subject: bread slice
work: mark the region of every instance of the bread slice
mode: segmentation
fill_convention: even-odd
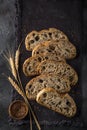
[[[44,54],[42,55],[43,54],[35,56],[29,58],[26,60],[25,61],[23,65],[23,71],[26,76],[31,76],[38,75],[39,74],[37,70],[37,68],[40,62],[41,64],[41,61],[46,60],[52,60],[65,62],[64,58],[58,56],[54,54],[55,55],[51,54],[47,54],[47,55]]]
[[[75,57],[76,55],[76,49],[74,45],[68,41],[64,40],[55,41],[51,40],[53,41],[48,41],[42,44],[37,45],[33,50],[32,52],[32,56],[34,56],[38,54],[55,54],[61,56],[66,59],[71,59]]]
[[[55,111],[56,112],[57,112],[67,117],[72,117],[76,114],[77,108],[75,103],[71,96],[68,94],[62,94],[62,95],[58,93],[54,89],[50,88],[45,88],[41,90],[38,94],[36,99],[37,103],[38,103],[50,109]]]
[[[30,51],[31,50],[33,50],[36,45],[37,47],[37,45],[42,43],[46,41],[48,41],[53,39],[54,40],[58,40],[63,39],[68,40],[67,36],[61,31],[55,28],[50,28],[47,30],[41,30],[40,32],[34,31],[33,31],[26,36],[25,43],[26,49]]]
[[[39,65],[37,69],[40,74],[45,74],[49,73],[60,74],[61,76],[65,76],[64,75],[69,79],[70,83],[72,86],[76,84],[78,80],[78,76],[75,70],[68,64],[64,62],[60,62],[49,60],[45,61],[42,61]]]
[[[55,74],[49,74],[43,75],[43,74],[39,76],[38,76],[35,78],[34,78],[27,83],[26,88],[26,94],[28,98],[28,99],[32,99],[32,100],[36,99],[36,97],[39,92],[40,91],[44,88],[48,88],[50,86],[52,88],[53,88],[60,93],[65,93],[70,91],[70,89],[71,89],[69,80],[65,77],[63,75],[62,77]]]

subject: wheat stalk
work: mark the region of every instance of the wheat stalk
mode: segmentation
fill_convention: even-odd
[[[27,97],[25,95],[16,82],[9,76],[8,75],[8,79],[11,84],[20,95],[25,99]]]
[[[28,109],[29,107],[28,102],[26,98],[26,96],[23,92],[15,81],[9,76],[8,79],[11,84],[14,88],[23,98],[28,106]],[[30,121],[30,130],[32,130],[32,121],[31,116],[30,109],[29,109]]]
[[[38,128],[38,130],[41,130],[40,126],[34,113],[26,97],[26,96],[23,92],[15,81],[9,76],[8,79],[11,84],[19,94],[23,97],[25,101],[28,106],[29,107],[34,119],[36,124]],[[31,119],[31,115],[30,117],[30,123],[31,121],[32,123]],[[31,130],[32,128],[31,123],[30,124]]]
[[[30,121],[30,130],[32,130],[32,121],[30,109],[29,110]]]
[[[18,69],[19,69],[19,63],[20,51],[20,43],[19,46],[15,53],[15,66],[18,77],[19,84],[23,92],[24,92],[24,91],[21,81]],[[32,130],[32,121],[30,109],[29,110],[30,122],[30,130]],[[29,106],[26,98],[25,101],[27,104],[29,108]]]
[[[15,53],[15,56],[12,51],[12,54],[8,49],[7,52],[6,51],[3,55],[4,57],[8,62],[10,66],[11,72],[17,82],[17,84],[9,75],[7,78],[8,80],[14,88],[23,98],[28,106],[29,110],[30,122],[30,130],[32,130],[32,122],[31,113],[33,117],[35,122],[38,129],[39,130],[41,130],[39,123],[32,109],[31,105],[30,105],[25,93],[24,88],[23,88],[19,73],[19,69],[18,71],[19,67],[19,63],[20,55],[20,47],[22,43],[23,42],[21,42],[18,47],[18,48]]]
[[[18,47],[18,48],[15,53],[15,63],[14,63],[16,70],[18,78],[19,84],[20,86],[23,91],[24,93],[24,91],[21,81],[19,73],[19,69],[18,71],[19,67],[19,63],[20,53],[20,49],[22,42],[21,42]]]

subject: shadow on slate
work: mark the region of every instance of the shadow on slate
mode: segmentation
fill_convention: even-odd
[[[17,14],[18,24],[16,28],[17,32],[16,33],[17,37],[17,41],[18,43],[22,41],[21,40],[25,38],[27,34],[33,30],[39,30],[52,27],[55,27],[63,31],[69,38],[72,43],[76,46],[77,50],[77,57],[74,59],[70,61],[67,61],[70,65],[74,67],[77,72],[79,77],[79,81],[75,87],[73,87],[70,93],[70,94],[73,98],[75,101],[77,105],[77,113],[75,117],[69,119],[57,113],[39,105],[34,101],[31,102],[32,107],[34,110],[35,114],[36,114],[41,125],[49,125],[68,126],[74,126],[76,127],[81,126],[82,128],[83,124],[81,111],[82,105],[82,97],[81,78],[81,73],[82,53],[82,43],[81,45],[82,39],[82,2],[79,0],[54,0],[30,0],[22,0],[22,2],[18,1],[16,1]],[[24,60],[30,56],[31,56],[31,52],[26,51],[24,44],[23,44],[21,56],[21,68],[24,61]],[[12,125],[20,125],[29,123],[29,120],[27,116],[25,119],[18,121],[14,120],[10,118],[9,123]],[[27,85],[26,84],[30,79],[31,78],[26,78],[22,72],[22,69],[20,69],[21,78],[23,83],[23,86]],[[19,99],[20,99],[20,97],[15,90],[12,90],[12,100]]]

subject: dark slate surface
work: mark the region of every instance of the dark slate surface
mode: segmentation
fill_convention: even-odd
[[[48,5],[50,5],[50,9],[51,8],[55,7],[56,10],[58,5],[58,11],[60,15],[61,13],[61,17],[60,17],[56,15],[48,19],[46,16],[46,20],[38,21],[39,16],[38,15],[31,16],[31,14],[32,11],[34,14],[38,14],[38,9],[36,10],[34,9],[36,8],[28,5],[26,0],[26,2],[23,1],[24,4],[21,5],[23,10],[22,9],[22,29],[20,32],[22,35],[22,39],[28,33],[26,32],[33,30],[31,29],[36,29],[38,30],[44,28],[46,28],[52,26],[57,27],[62,30],[68,35],[70,40],[75,44],[77,45],[78,42],[79,46],[81,43],[81,47],[85,47],[82,50],[83,57],[83,61],[81,65],[82,67],[81,72],[80,70],[82,77],[81,75],[81,79],[82,97],[83,97],[82,101],[82,119],[85,123],[86,125],[87,121],[87,117],[85,116],[87,112],[87,91],[86,86],[87,82],[86,77],[87,72],[86,61],[87,57],[86,52],[86,34],[87,36],[86,27],[86,20],[87,22],[86,16],[87,12],[86,8],[86,4],[84,4],[84,24],[85,25],[81,28],[81,22],[82,21],[78,22],[77,26],[73,24],[70,25],[68,22],[67,16],[69,16],[69,21],[74,21],[74,22],[83,17],[80,17],[82,12],[81,7],[81,3],[77,1],[79,0],[74,0],[74,2],[69,1],[71,0],[66,0],[69,2],[64,3],[64,10],[61,12],[62,9],[60,7],[61,3],[60,1],[53,0],[49,1],[48,0]],[[16,16],[15,0],[10,0],[4,1],[6,0],[0,0],[0,52],[5,49],[8,44],[10,43],[13,45],[15,44],[16,40],[15,33],[17,28],[15,28],[15,24],[17,24],[16,20],[15,22]],[[8,111],[7,113],[8,106],[10,102],[11,89],[11,85],[5,80],[0,76],[0,106],[1,104],[0,111],[0,130],[8,130],[6,129],[12,130],[16,130],[29,129],[29,125],[17,127],[12,127],[8,125]],[[0,59],[0,73],[4,72],[2,71],[7,71],[7,69],[4,63]],[[58,127],[58,126],[53,127],[51,126],[43,125],[42,129],[50,129],[55,130],[59,128]],[[46,0],[44,0],[44,4],[41,4],[41,8],[39,4],[38,5],[42,15],[43,14],[43,8],[46,2]],[[72,5],[74,11],[74,8],[76,12],[72,19],[71,15],[71,7]],[[82,36],[81,35],[81,30],[84,27],[84,37],[81,41]],[[57,23],[55,20],[55,24],[54,26],[54,21],[55,17],[60,19]],[[65,16],[66,18],[65,22],[61,22],[61,21],[59,21],[64,19]],[[62,127],[58,129],[62,129],[64,129],[69,127]],[[32,17],[32,20],[28,19],[30,16]],[[41,3],[42,3],[42,0],[37,0]],[[59,4],[54,4],[55,2],[59,2]],[[30,9],[29,11],[24,14],[23,13]],[[76,18],[75,16],[78,12],[78,16]],[[33,4],[32,4],[34,0],[29,4],[35,5]],[[68,11],[65,11],[66,7],[68,7],[67,10]],[[73,33],[70,32],[72,32],[72,28],[74,29]],[[26,5],[26,10],[22,7],[25,7]],[[50,15],[50,11],[48,11],[49,16]],[[40,18],[42,18],[43,20],[43,18],[41,14]],[[75,37],[74,42],[73,39],[74,35]],[[81,129],[86,129],[84,128],[78,128]],[[29,23],[31,24],[28,24],[28,20],[29,20]],[[43,22],[43,26],[42,28],[42,24]],[[31,11],[31,9],[32,9],[34,10]],[[54,14],[53,10],[52,13]],[[73,129],[74,128],[69,128],[71,129]],[[29,17],[26,16],[28,15]],[[49,25],[48,23],[49,21]],[[59,28],[58,26],[59,24]],[[78,40],[79,38],[79,42]],[[75,41],[76,39],[76,43]]]

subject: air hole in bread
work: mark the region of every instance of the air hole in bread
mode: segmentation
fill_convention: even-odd
[[[47,39],[47,34],[45,34],[44,35]]]
[[[47,93],[44,93],[43,95],[44,99],[47,95]]]
[[[34,40],[30,40],[30,43],[33,44],[34,42]]]
[[[33,93],[33,89],[31,88],[33,86],[30,86],[30,88],[28,90],[29,94],[30,92]]]
[[[62,81],[59,79],[58,79],[57,78],[58,82]]]
[[[61,105],[61,101],[59,101],[58,105]]]
[[[51,38],[52,34],[53,33],[48,33]]]
[[[62,108],[60,108],[61,113],[62,112]]]
[[[33,85],[29,85],[29,90],[32,86]]]
[[[41,62],[42,61],[41,57],[38,57],[38,61]]]
[[[69,112],[69,108],[67,107],[63,108],[67,111],[67,114]]]
[[[55,103],[53,102],[50,103],[53,105],[55,105]]]
[[[71,68],[67,67],[68,70],[71,70],[69,69]]]
[[[33,93],[33,89],[29,90],[32,92],[30,93]]]
[[[39,54],[38,50],[36,53]]]
[[[54,50],[56,48],[54,46],[50,45],[49,44],[49,49]]]
[[[73,81],[73,76],[69,76],[70,83],[71,82]]]
[[[37,42],[39,40],[39,36],[36,36],[35,39]]]
[[[67,49],[64,49],[68,52],[71,52]]]
[[[44,67],[43,65],[42,70],[45,70],[45,66]]]
[[[30,67],[29,65],[28,70],[31,70],[31,66]]]
[[[38,82],[43,83],[43,80],[41,79],[38,80],[40,81]]]
[[[46,55],[45,59],[47,60],[48,58]]]
[[[52,50],[48,49],[47,50],[48,52],[52,52]]]
[[[58,36],[59,35],[55,34],[55,37],[58,38]]]
[[[61,87],[57,85],[58,90],[59,88]]]
[[[59,40],[56,40],[56,42],[59,42]]]
[[[71,104],[67,99],[66,104],[66,105],[70,107],[71,105]]]
[[[34,36],[35,36],[35,33],[31,34]]]

